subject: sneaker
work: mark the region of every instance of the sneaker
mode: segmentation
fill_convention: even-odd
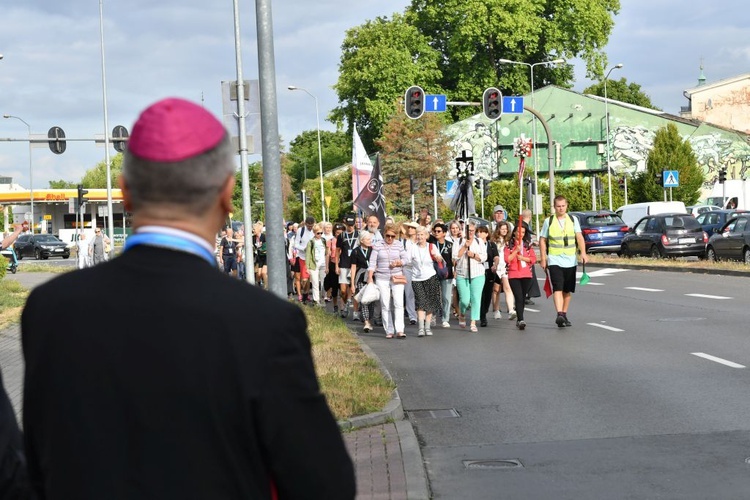
[[[517,314],[515,310],[509,313],[509,317],[508,318],[509,320],[513,320],[517,318]]]
[[[324,299],[326,303],[331,301],[331,298],[329,297],[325,297],[325,299]]]
[[[382,327],[383,325],[383,324],[382,320],[376,319],[374,322],[375,326]]]
[[[425,335],[428,336],[432,336],[433,334],[432,330],[430,328],[426,328],[425,331]]]
[[[410,319],[410,322],[409,320],[410,325],[415,325],[417,324],[417,320],[415,319]]]
[[[535,303],[532,299],[528,298],[526,299],[525,300],[525,305],[534,305]]]
[[[480,326],[483,327],[487,327],[488,325],[487,320],[485,319],[480,319]]]
[[[372,326],[368,323],[370,322],[365,322],[363,329],[364,333],[368,333],[372,330]]]
[[[519,330],[524,330],[526,326],[526,324],[524,320],[521,320],[517,321],[516,325]]]
[[[360,315],[358,311],[354,311],[353,314],[353,320],[355,321],[359,321],[360,319]]]
[[[445,328],[450,328],[450,323],[446,321],[442,323],[442,327]]]
[[[564,323],[563,323],[565,327],[571,327],[572,325],[572,323],[568,320],[567,316],[564,316]]]
[[[500,319],[502,318],[501,314],[499,310],[495,310],[497,311],[494,311],[494,319]]]
[[[556,325],[560,328],[563,328],[565,325],[565,318],[563,315],[559,314],[558,314],[556,319],[555,321]]]
[[[425,330],[423,329],[419,329],[418,332],[417,336],[420,337],[424,337],[425,335]]]
[[[348,307],[348,305],[345,305],[341,311],[341,317],[343,318],[347,318],[349,312]]]
[[[337,305],[334,305],[333,308],[333,312],[334,314],[338,314],[339,310],[339,309]]]

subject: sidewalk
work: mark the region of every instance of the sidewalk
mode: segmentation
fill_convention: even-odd
[[[357,481],[357,499],[426,500],[430,498],[426,473],[418,441],[411,423],[405,419],[398,391],[394,390],[393,397],[382,411],[340,422],[346,445],[355,466]],[[10,398],[20,424],[23,386],[23,359],[20,342],[20,325],[14,325],[0,331],[0,361],[5,389]],[[31,288],[50,277],[27,275],[18,280],[27,288]],[[367,345],[361,342],[362,349],[377,362],[386,375],[391,377],[380,361]]]

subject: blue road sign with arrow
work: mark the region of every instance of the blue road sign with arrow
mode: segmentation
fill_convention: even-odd
[[[447,96],[438,94],[425,94],[425,112],[445,112],[447,109]]]
[[[503,114],[519,114],[523,113],[524,107],[524,98],[521,96],[503,96],[502,109]]]
[[[663,188],[672,188],[679,187],[679,171],[675,170],[666,170],[662,172],[663,174]]]

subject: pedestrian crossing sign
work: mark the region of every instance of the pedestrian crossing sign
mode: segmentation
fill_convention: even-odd
[[[673,170],[663,170],[663,188],[670,188],[679,187],[679,171]]]

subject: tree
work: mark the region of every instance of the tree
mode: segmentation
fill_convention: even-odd
[[[101,160],[96,166],[91,169],[87,170],[82,179],[81,183],[86,188],[107,188],[106,166],[106,162]],[[119,188],[118,179],[122,170],[122,165],[123,155],[120,153],[111,158],[110,161],[111,186],[114,188]]]
[[[285,155],[288,161],[285,165],[285,170],[289,175],[295,190],[299,190],[305,178],[312,179],[319,177],[318,142],[317,130],[301,132],[290,144],[290,152]],[[323,173],[331,170],[351,161],[352,149],[352,143],[351,136],[341,131],[334,132],[328,131],[321,131],[321,149],[323,161]]]
[[[347,123],[347,134],[350,138],[355,122],[365,148],[372,151],[376,139],[380,136],[383,128],[392,115],[394,99],[402,97],[409,86],[419,84],[429,93],[442,93],[439,82],[442,76],[438,67],[441,54],[431,47],[429,38],[419,33],[418,29],[406,22],[403,15],[394,14],[392,18],[380,17],[347,31],[342,47],[338,80],[334,87],[340,104],[331,113],[329,119],[338,124]]]
[[[559,57],[571,58],[578,57],[586,62],[587,77],[601,77],[607,61],[602,48],[606,45],[614,24],[612,17],[620,8],[620,0],[519,0],[512,2],[501,0],[413,0],[405,16],[441,55],[440,68],[442,75],[439,85],[451,93],[451,100],[477,101],[486,87],[495,86],[512,95],[530,88],[528,66],[499,63],[500,58],[522,62],[536,63]],[[567,65],[555,66],[538,65],[535,69],[534,89],[550,83],[566,87],[573,78],[573,68]],[[461,118],[476,112],[469,108],[454,108],[454,117]]]
[[[641,90],[641,86],[635,83],[628,84],[624,77],[619,80],[608,80],[607,85],[607,98],[647,108],[659,110],[651,101],[650,97]],[[604,81],[592,85],[584,90],[583,93],[604,97]]]
[[[418,181],[420,188],[415,194],[415,205],[417,209],[426,206],[432,206],[432,190],[425,187],[432,182],[432,176],[436,174],[438,185],[443,185],[450,174],[451,152],[448,142],[443,133],[443,125],[441,117],[435,113],[429,113],[418,120],[408,119],[400,106],[395,106],[390,119],[384,127],[382,136],[377,142],[382,154],[381,159],[382,172],[385,184],[385,199],[393,211],[410,215],[411,205],[409,182],[412,175]]]
[[[683,201],[687,205],[696,204],[700,197],[703,175],[689,141],[684,140],[680,137],[676,126],[671,123],[656,131],[653,147],[648,155],[646,169],[635,176],[629,187],[634,202],[642,202],[662,200],[664,196],[662,186],[657,183],[657,179],[662,178],[662,170],[675,170],[679,172],[679,187],[673,189],[672,195],[674,199]]]
[[[49,180],[49,189],[71,189],[76,188],[77,184],[78,183],[67,181],[61,179],[59,180]]]

